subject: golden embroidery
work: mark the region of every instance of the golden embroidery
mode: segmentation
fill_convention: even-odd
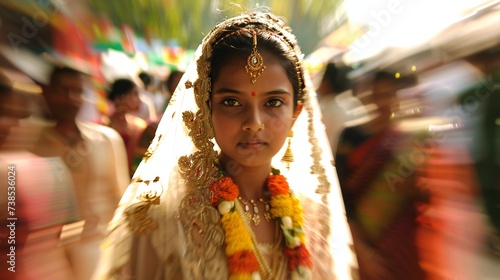
[[[157,136],[159,137],[155,137],[152,141],[145,153],[143,159],[144,157],[145,162],[147,162],[157,148],[162,138],[162,134],[161,134]]]
[[[127,218],[128,222],[128,226],[132,232],[136,234],[136,235],[149,234],[157,228],[157,224],[148,215],[149,208],[153,205],[158,205],[160,201],[160,197],[163,191],[163,187],[159,181],[159,177],[157,177],[153,180],[145,180],[137,179],[133,184],[142,184],[145,186],[139,186],[139,188],[143,187],[144,191],[137,197],[141,202],[132,205],[126,209],[125,209],[124,213]]]
[[[214,135],[211,119],[210,109],[207,102],[210,96],[211,85],[209,75],[209,67],[210,59],[207,55],[211,53],[210,46],[204,48],[203,53],[199,59],[197,65],[199,77],[193,85],[195,100],[199,108],[196,113],[188,111],[183,112],[182,116],[185,126],[189,129],[189,134],[197,151],[190,155],[180,157],[178,161],[180,175],[185,181],[188,192],[179,206],[179,218],[186,235],[187,252],[182,262],[190,268],[191,278],[196,279],[216,279],[220,277],[220,271],[212,268],[220,267],[215,256],[223,245],[224,235],[220,226],[218,211],[212,207],[208,200],[208,191],[206,187],[213,179],[213,173],[217,170],[214,164],[217,154],[213,148],[214,144],[210,141]]]
[[[319,215],[319,221],[321,225],[319,232],[321,238],[318,245],[318,242],[310,247],[320,248],[324,248],[328,247],[328,239],[331,233],[330,222],[329,223],[331,214],[328,207],[329,202],[328,199],[328,195],[330,192],[330,183],[326,175],[326,171],[321,162],[321,157],[322,149],[318,144],[318,140],[315,136],[314,115],[313,109],[310,101],[310,97],[307,93],[304,98],[304,106],[308,115],[308,131],[309,141],[312,147],[311,155],[313,159],[313,164],[311,167],[311,173],[318,175],[318,186],[315,191],[317,193],[321,195],[321,201]],[[333,263],[333,260],[330,254],[325,253],[323,250],[318,250],[318,257],[323,261]]]

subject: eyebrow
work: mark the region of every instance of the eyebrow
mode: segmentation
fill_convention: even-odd
[[[228,88],[224,88],[224,87],[219,89],[212,93],[215,94],[231,93],[234,94],[241,94],[245,93],[234,89]],[[282,89],[277,89],[264,93],[268,95],[277,94],[291,95],[290,92],[287,91]]]

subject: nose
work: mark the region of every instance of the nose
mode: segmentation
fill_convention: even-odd
[[[245,131],[257,132],[264,129],[265,128],[262,116],[261,117],[261,112],[256,108],[252,108],[248,110],[246,119],[241,128]]]

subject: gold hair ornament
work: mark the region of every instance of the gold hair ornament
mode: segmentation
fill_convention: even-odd
[[[247,63],[245,67],[245,71],[250,75],[252,84],[253,83],[255,83],[257,78],[258,77],[263,73],[266,68],[262,56],[258,53],[257,48],[257,32],[253,31],[252,30],[253,43],[252,47],[252,51],[248,57],[247,59]]]

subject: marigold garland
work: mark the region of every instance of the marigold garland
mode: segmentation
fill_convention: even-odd
[[[220,200],[232,201],[238,197],[239,193],[238,189],[233,187],[235,185],[230,177],[222,177],[222,178],[218,180],[211,184],[212,195],[211,200],[212,205],[217,204],[222,201]]]
[[[229,265],[230,279],[260,279],[259,270],[259,264],[252,243],[250,233],[246,230],[241,217],[237,212],[235,208],[235,201],[239,195],[239,191],[237,186],[230,177],[221,177],[213,182],[209,187],[211,194],[211,202],[213,206],[218,208],[221,218],[222,227],[225,233],[226,253]],[[284,235],[286,243],[284,250],[285,255],[288,261],[288,268],[293,279],[310,279],[311,275],[310,269],[312,266],[312,261],[305,245],[305,237],[302,230],[303,219],[302,208],[298,199],[294,197],[284,176],[279,175],[279,171],[273,169],[273,175],[270,175],[267,181],[267,185],[271,195],[270,203],[271,207],[271,214],[274,219],[278,219]]]

